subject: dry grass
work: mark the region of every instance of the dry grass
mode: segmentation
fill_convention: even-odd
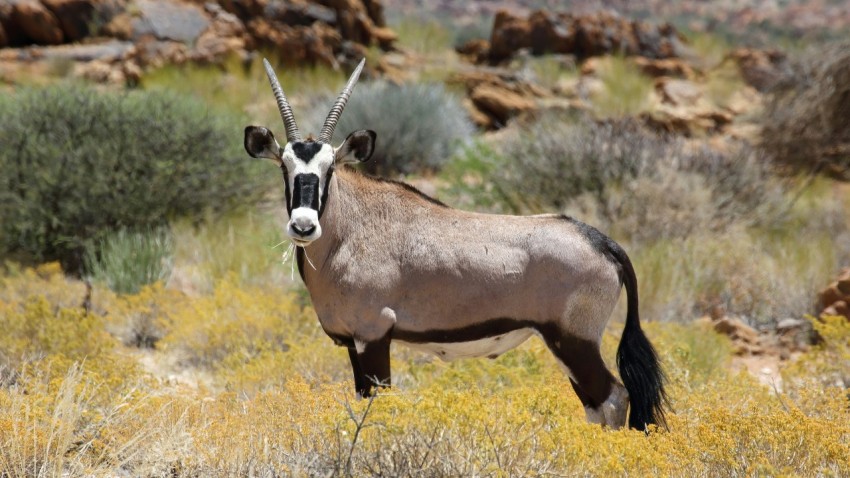
[[[591,100],[594,113],[601,118],[622,118],[636,115],[648,109],[651,104],[651,95],[653,91],[653,80],[641,72],[634,64],[623,57],[615,56],[599,58],[596,72],[596,76],[602,81],[604,88],[596,94],[592,95]]]
[[[832,320],[822,330],[827,343],[785,369],[787,390],[779,395],[747,376],[729,372],[730,347],[725,339],[695,325],[647,324],[647,330],[666,366],[673,405],[668,432],[609,431],[585,423],[582,408],[545,346],[536,339],[495,360],[468,360],[445,364],[399,348],[393,351],[394,388],[372,401],[354,402],[346,355],[322,334],[310,309],[300,306],[298,297],[276,291],[219,283],[214,294],[195,297],[150,291],[168,319],[163,347],[152,353],[162,355],[194,353],[215,360],[180,364],[184,372],[212,368],[213,387],[187,386],[156,378],[137,368],[107,382],[116,359],[133,355],[115,340],[97,354],[82,359],[75,350],[46,344],[74,343],[61,337],[78,334],[76,320],[50,332],[52,340],[30,347],[26,366],[13,361],[16,379],[0,387],[0,464],[9,476],[234,476],[324,475],[328,476],[524,476],[541,474],[611,476],[845,475],[850,472],[845,458],[850,454],[850,429],[845,389],[819,382],[824,366],[833,369],[850,355],[850,323]],[[43,289],[51,297],[61,296],[61,287],[75,284],[43,269],[41,275],[27,270],[3,281],[1,322],[5,331],[10,310],[26,309],[27,297]],[[95,307],[115,321],[140,305],[118,306],[115,297],[105,294]],[[604,340],[605,357],[612,357],[622,327],[614,323]],[[1,350],[9,350],[21,334],[14,332],[0,336]],[[290,349],[274,348],[285,342]]]

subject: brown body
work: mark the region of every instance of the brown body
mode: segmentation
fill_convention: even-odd
[[[446,359],[486,356],[492,358],[514,347],[536,332],[541,335],[568,371],[592,421],[621,427],[624,422],[628,395],[607,369],[598,353],[599,341],[622,288],[619,267],[597,249],[579,224],[560,215],[518,216],[479,214],[452,209],[399,184],[368,177],[343,168],[333,175],[322,221],[323,235],[303,249],[308,261],[298,264],[323,329],[340,344],[351,348],[353,365],[365,376],[357,388],[361,396],[370,394],[370,379],[389,385],[389,340],[396,340]],[[609,414],[601,405],[610,400]]]

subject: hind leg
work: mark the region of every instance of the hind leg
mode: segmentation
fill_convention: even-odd
[[[619,429],[625,425],[628,406],[628,394],[624,387],[608,370],[601,356],[598,343],[562,333],[544,336],[547,345],[568,373],[571,383],[585,410],[588,422],[606,425],[614,429]]]

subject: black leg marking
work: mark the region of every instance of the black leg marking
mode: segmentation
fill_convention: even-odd
[[[363,397],[367,397],[371,396],[371,390],[373,386],[389,387],[391,383],[390,358],[390,337],[388,335],[380,340],[366,343],[363,351],[358,353],[357,356],[365,381]]]
[[[351,347],[348,350],[353,372],[355,388],[355,392],[362,397],[366,391],[367,382],[361,368],[355,348]]]
[[[542,334],[548,346],[553,353],[570,371],[572,385],[582,403],[585,407],[598,408],[609,396],[616,381],[614,377],[605,365],[600,353],[599,346],[590,341],[577,338],[570,335],[559,334]]]

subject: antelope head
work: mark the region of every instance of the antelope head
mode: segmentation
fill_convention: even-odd
[[[335,165],[367,161],[373,154],[376,135],[372,130],[361,130],[352,132],[339,147],[334,148],[331,143],[335,127],[365,64],[365,59],[360,62],[329,112],[318,138],[302,139],[291,108],[274,71],[268,61],[264,59],[264,66],[275,97],[286,132],[286,145],[281,147],[270,130],[261,126],[249,126],[245,128],[244,147],[251,157],[273,159],[283,171],[288,215],[287,234],[296,245],[305,247],[322,235],[320,220],[327,203],[331,180]]]

